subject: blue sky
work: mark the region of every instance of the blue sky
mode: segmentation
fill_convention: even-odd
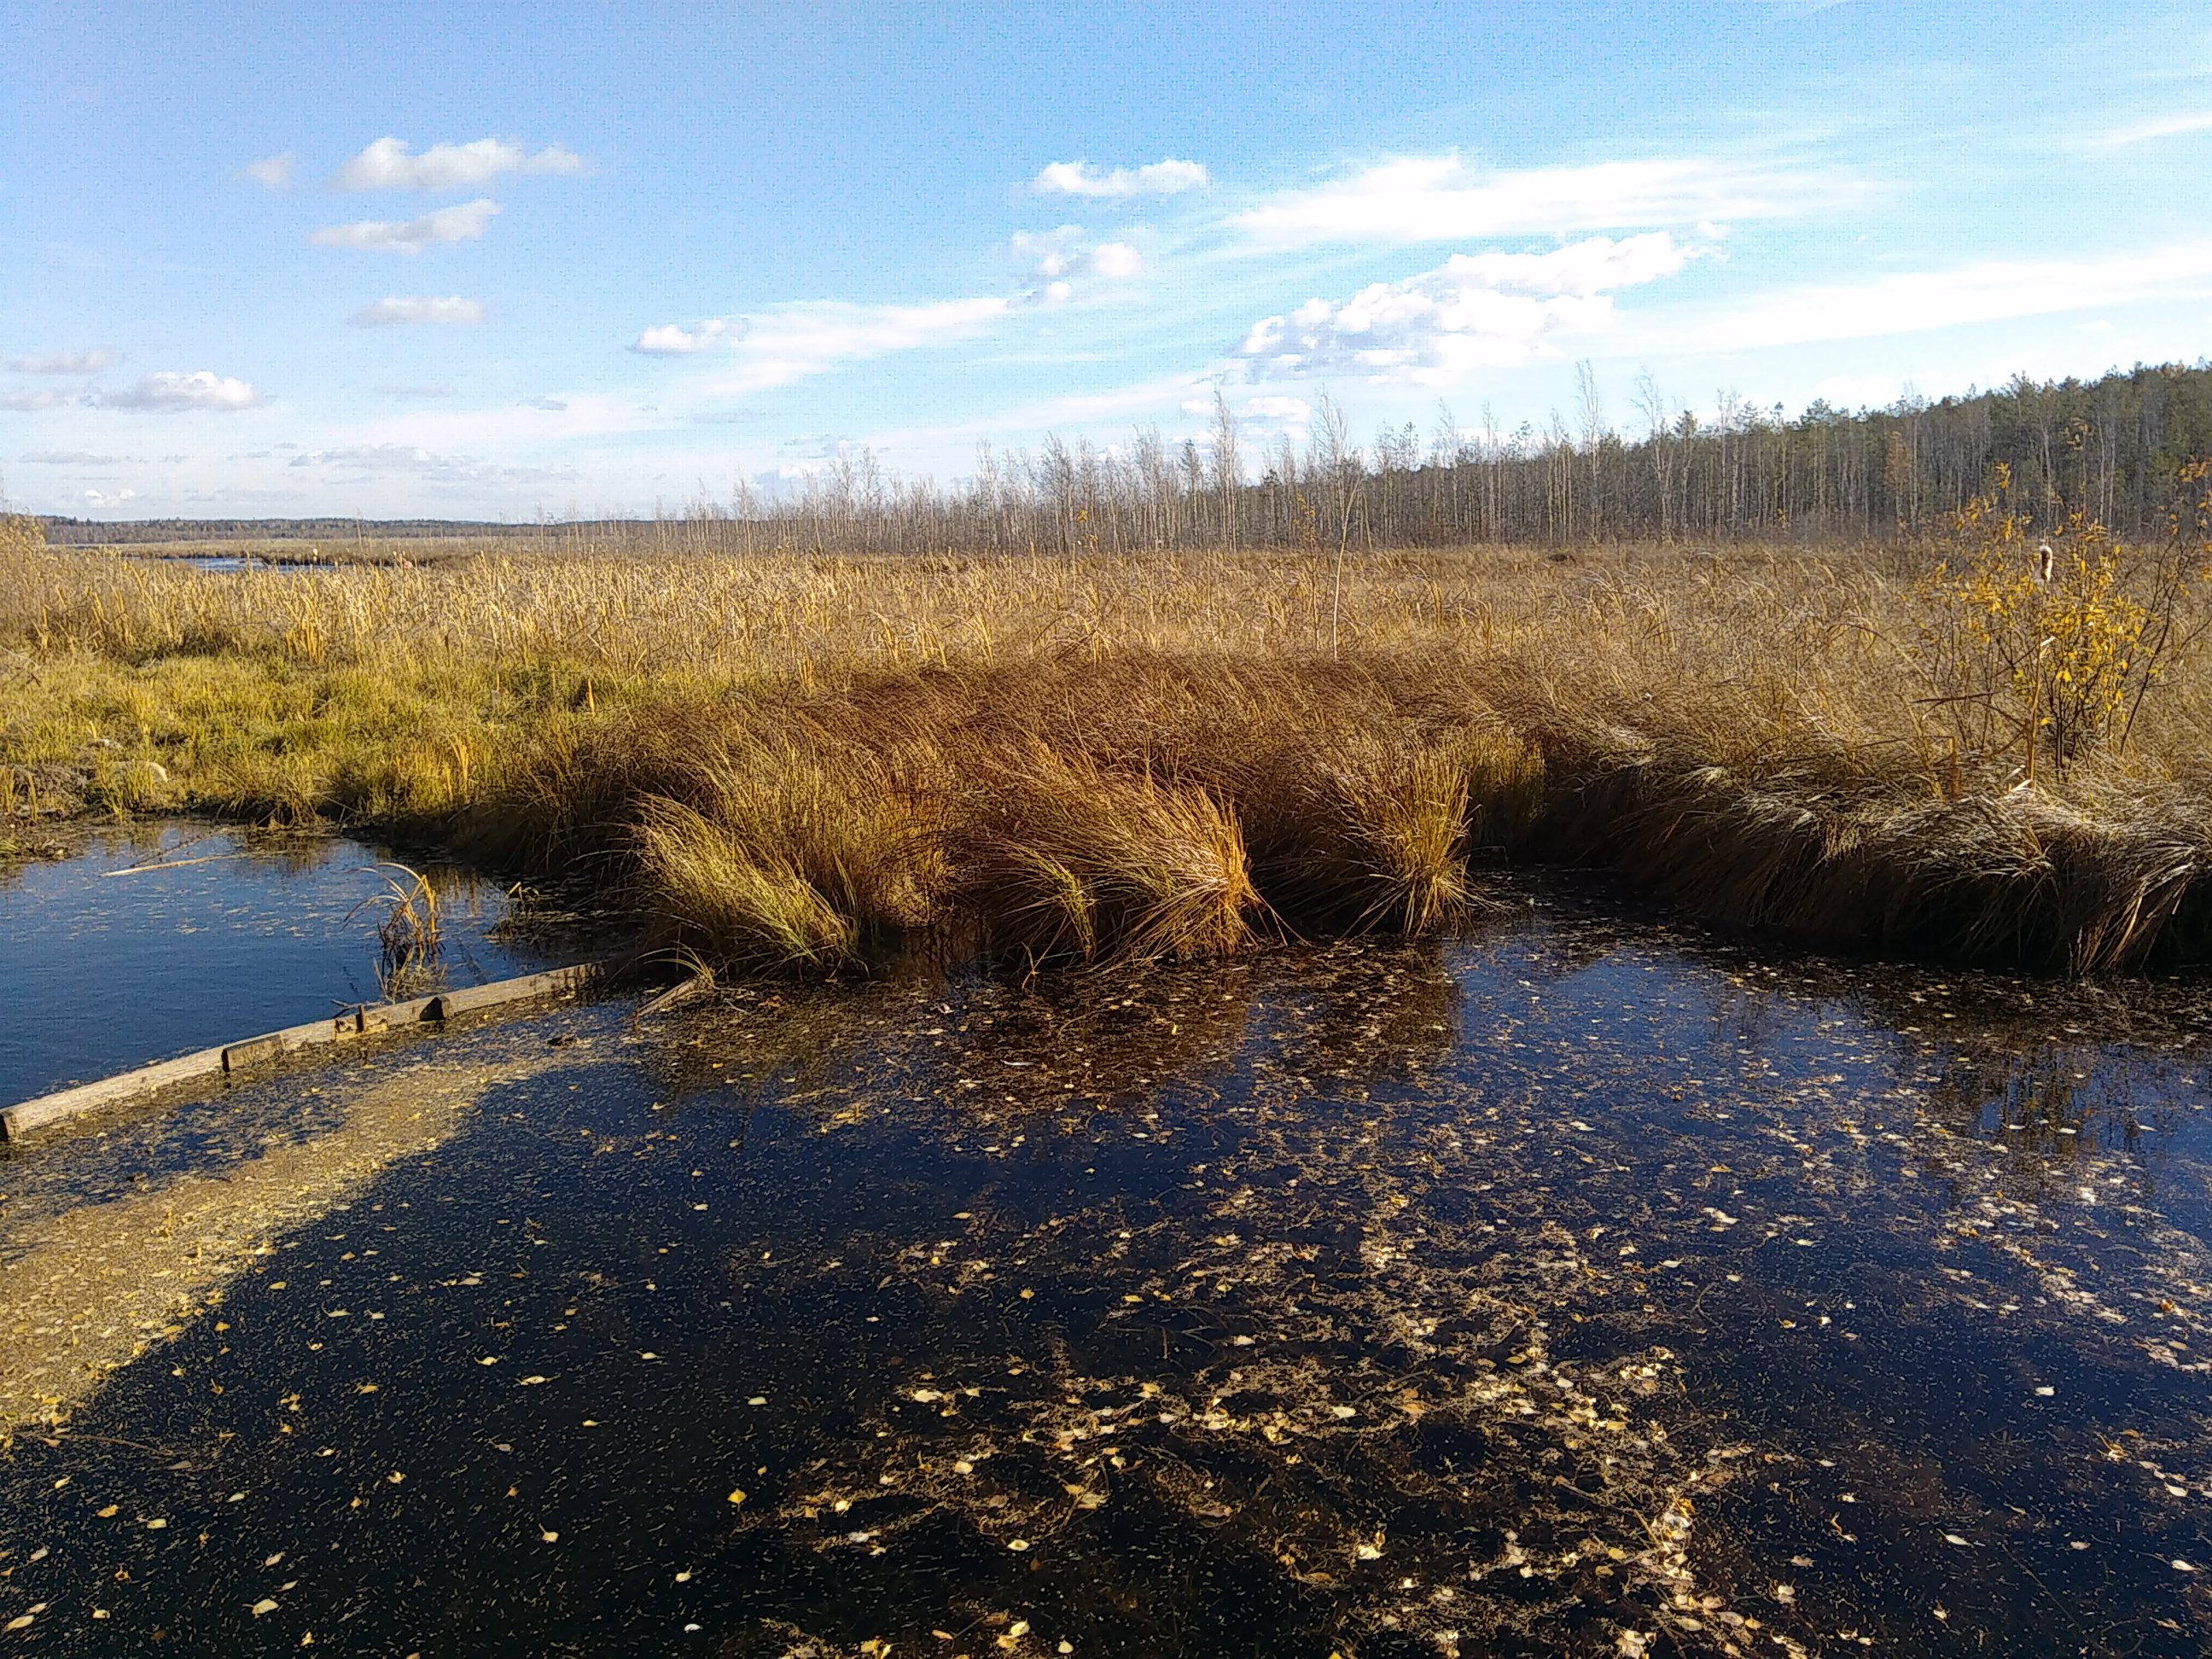
[[[1866,403],[2212,353],[2212,24],[2201,5],[1798,3],[993,7],[88,5],[0,4],[0,472],[18,504],[81,516],[360,514],[490,517],[637,511],[790,479],[862,445],[898,473],[966,474],[978,447],[1200,431],[1218,390],[1243,421],[1248,453],[1295,434],[1326,389],[1365,438],[1382,422],[1508,431],[1574,410],[1576,362],[1591,362],[1612,423],[1638,429],[1647,410]]]

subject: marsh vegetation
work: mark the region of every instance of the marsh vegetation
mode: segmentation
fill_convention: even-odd
[[[2126,541],[2021,489],[2003,469],[1931,539],[1869,545],[1607,544],[1371,553],[1346,547],[901,556],[599,546],[283,573],[206,572],[99,551],[21,546],[0,602],[0,818],[20,843],[55,809],[198,811],[285,825],[360,825],[520,871],[581,872],[656,921],[668,944],[712,961],[824,972],[947,941],[1024,961],[1224,954],[1270,937],[1432,932],[1483,907],[1486,866],[1513,859],[1587,863],[1720,922],[1881,949],[2073,973],[2201,959],[2212,945],[2203,874],[2212,864],[2212,715],[2196,647],[2211,611],[2212,497],[2192,466],[2158,536]]]

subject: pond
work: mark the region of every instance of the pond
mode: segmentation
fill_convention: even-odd
[[[328,1016],[343,1006],[380,1000],[379,924],[392,910],[392,880],[410,881],[391,851],[346,838],[260,836],[201,822],[155,822],[88,832],[74,858],[0,866],[0,1105],[188,1051]],[[426,864],[422,872],[438,896],[441,947],[429,978],[458,987],[554,965],[534,938],[503,927],[509,904],[499,885],[451,867]]]
[[[2198,1653],[2212,1636],[2206,1010],[2193,986],[2087,988],[1765,957],[1540,893],[1509,923],[1438,945],[1293,949],[1236,963],[1036,977],[904,975],[854,988],[743,988],[648,1020],[622,999],[392,1046],[9,1152],[0,1171],[0,1413],[18,1431],[0,1473],[0,1623],[42,1651],[813,1655],[1158,1654]]]

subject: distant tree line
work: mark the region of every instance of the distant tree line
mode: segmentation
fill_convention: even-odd
[[[699,501],[662,532],[670,539],[830,550],[1052,550],[1408,546],[1650,539],[1863,540],[1911,538],[1939,527],[2007,464],[2020,507],[2041,523],[2082,510],[2129,537],[2160,533],[2182,465],[2212,453],[2212,364],[2140,367],[2091,381],[2014,381],[2001,389],[1849,413],[1818,401],[1796,418],[1728,398],[1705,418],[1669,404],[1647,374],[1635,389],[1636,429],[1625,434],[1608,420],[1586,365],[1577,410],[1538,428],[1466,429],[1444,410],[1427,434],[1410,422],[1355,444],[1341,410],[1324,395],[1302,443],[1285,433],[1255,443],[1221,398],[1206,434],[1172,444],[1148,428],[1115,448],[1050,437],[1034,453],[981,451],[973,475],[955,483],[891,477],[866,450],[845,455],[765,500],[742,484],[728,504]]]
[[[1148,428],[1118,447],[1048,436],[1036,451],[980,449],[972,475],[952,482],[892,475],[869,450],[843,452],[799,479],[764,491],[741,479],[726,501],[702,496],[648,521],[605,519],[503,525],[435,520],[162,520],[124,524],[46,520],[54,543],[257,538],[528,536],[579,548],[615,540],[666,550],[924,553],[1443,546],[1485,543],[1577,544],[1620,539],[1806,541],[1911,538],[1937,528],[2008,465],[2018,507],[2046,524],[2079,509],[2136,538],[2161,532],[2182,465],[2212,454],[2212,362],[2118,370],[2094,381],[2015,380],[2002,388],[1849,413],[1817,401],[1795,419],[1729,398],[1704,417],[1674,404],[1647,374],[1636,385],[1630,431],[1614,426],[1585,363],[1575,410],[1504,432],[1488,418],[1471,431],[1442,407],[1427,433],[1409,422],[1356,443],[1341,408],[1323,393],[1301,441],[1285,430],[1255,435],[1218,394],[1209,429],[1176,442]]]

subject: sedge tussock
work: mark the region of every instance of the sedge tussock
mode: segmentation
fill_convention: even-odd
[[[1276,928],[1425,933],[1482,908],[1482,869],[1497,859],[1580,862],[1723,924],[1886,951],[2079,973],[2204,960],[2211,952],[2212,686],[2197,649],[2212,611],[2191,546],[2149,556],[2087,534],[2049,580],[2026,568],[1999,514],[1971,547],[1609,547],[1367,552],[894,556],[490,545],[441,559],[223,575],[94,551],[27,550],[0,591],[0,751],[11,823],[88,806],[383,828],[521,871],[572,870],[629,891],[690,949],[749,963],[854,964],[902,940],[978,931],[1008,948],[1074,958],[1235,950]],[[1961,611],[1994,595],[2018,616],[2001,631]]]

